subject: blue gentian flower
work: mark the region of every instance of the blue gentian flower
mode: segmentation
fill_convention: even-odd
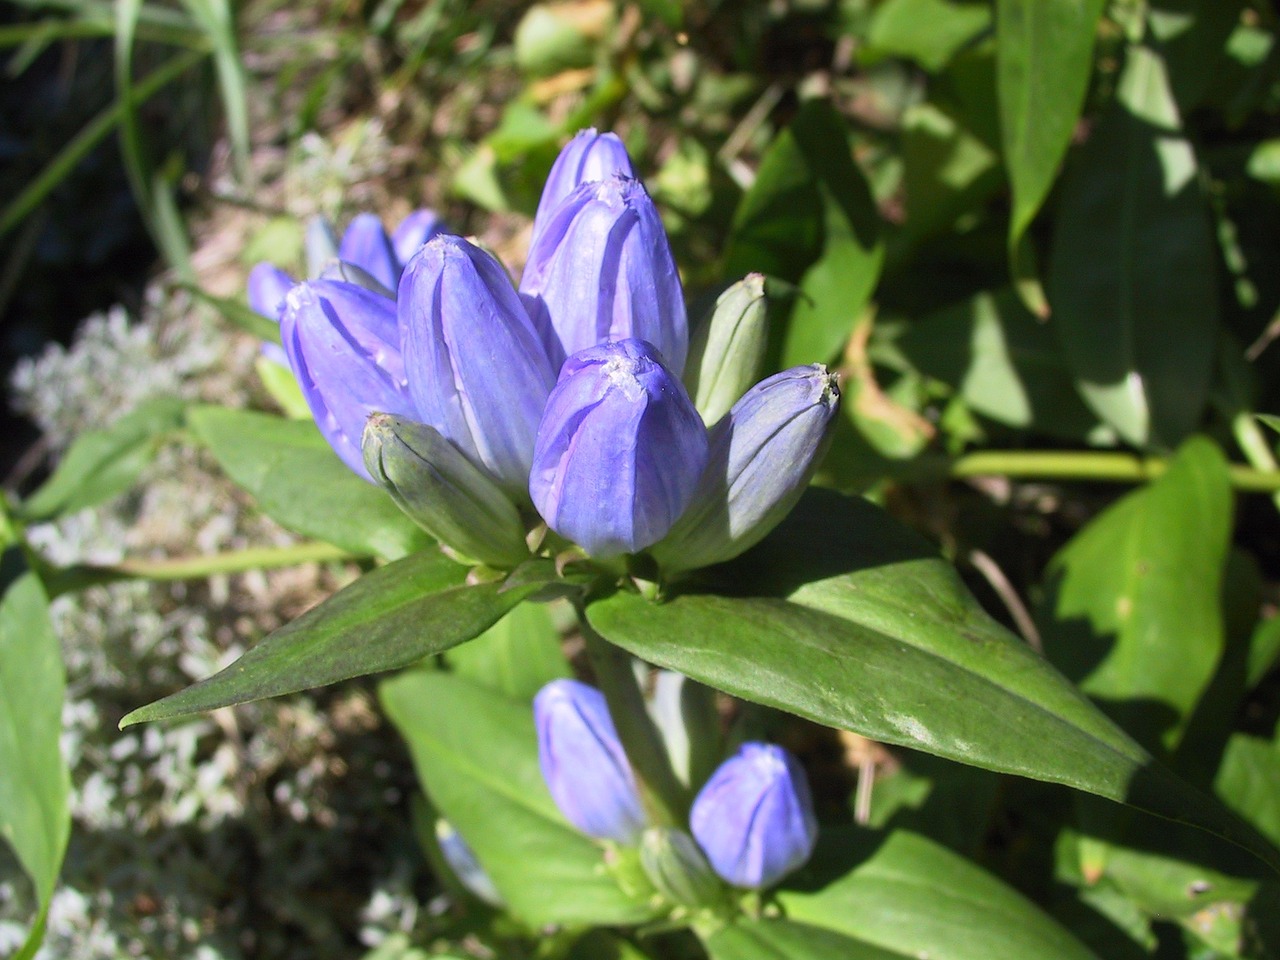
[[[581,131],[571,139],[558,156],[550,171],[541,194],[534,221],[530,250],[536,245],[539,237],[557,208],[581,185],[588,182],[605,180],[617,175],[636,178],[631,160],[621,140],[612,132],[600,133],[593,127]]]
[[[710,431],[710,459],[691,504],[669,536],[652,552],[667,573],[721,563],[740,554],[759,541],[788,514],[803,493],[833,434],[840,393],[836,377],[819,364],[791,368],[767,378],[750,389]]]
[[[451,232],[442,218],[433,210],[426,208],[420,208],[413,211],[398,224],[391,236],[391,245],[400,264],[405,265],[425,244],[438,235]]]
[[[367,272],[386,288],[394,290],[398,283],[402,267],[380,218],[372,213],[364,212],[354,217],[345,231],[339,244],[338,259],[358,266]]]
[[[477,464],[486,468],[511,495],[525,500],[538,425],[556,376],[519,298],[501,264],[488,253],[461,238],[442,234],[423,247],[408,266],[399,287],[399,322],[406,367],[413,373],[408,387],[421,421],[434,427]]]
[[[688,505],[708,460],[707,432],[686,391],[651,343],[630,339],[601,344],[576,353],[565,362],[539,425],[529,489],[534,504],[552,530],[584,547],[594,557],[604,559],[641,550],[662,539]]]
[[[361,477],[370,479],[363,462],[361,440],[367,418],[376,411],[411,416],[415,413],[407,386],[400,346],[394,301],[353,284],[329,280],[317,280],[295,285],[288,294],[280,323],[284,350],[319,429],[345,463]]]
[[[618,737],[602,692],[573,679],[558,679],[548,684],[538,692],[533,702],[541,772],[556,805],[570,823],[587,835],[597,839],[634,843],[645,826],[645,818],[634,775]]]
[[[284,305],[285,296],[296,282],[288,273],[273,264],[264,261],[257,264],[250,271],[247,284],[247,297],[250,308],[260,315],[278,322]]]
[[[751,889],[767,888],[807,861],[816,845],[817,825],[805,772],[792,755],[780,746],[748,741],[717,769],[696,797],[690,815],[691,830],[716,872],[734,886]]]
[[[607,340],[639,339],[649,342],[660,351],[668,369],[681,376],[688,351],[688,323],[681,284],[660,215],[641,182],[616,175],[604,181],[583,183],[554,210],[532,246],[519,290],[554,362]]]

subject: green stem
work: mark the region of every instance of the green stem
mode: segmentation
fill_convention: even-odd
[[[200,579],[215,575],[292,566],[304,563],[360,558],[336,546],[321,542],[306,542],[284,547],[252,548],[202,556],[153,561],[137,559],[126,560],[110,565],[83,565],[48,570],[44,577],[49,593],[53,596],[101,584],[134,579],[169,581]]]
[[[601,637],[588,623],[584,610],[579,606],[578,618],[588,654],[599,685],[606,698],[616,730],[636,776],[646,810],[655,825],[683,827],[687,819],[689,800],[687,792],[674,773],[663,740],[648,712],[630,655]]]
[[[1266,437],[1253,414],[1247,411],[1239,411],[1232,419],[1232,429],[1237,442],[1251,466],[1260,471],[1275,472],[1279,466]],[[1280,510],[1280,492],[1273,492],[1272,499]]]
[[[1168,458],[1142,456],[1120,452],[1066,451],[981,451],[962,456],[949,462],[945,470],[952,477],[996,476],[1019,478],[1058,479],[1126,483],[1151,481],[1168,470]],[[1233,463],[1229,468],[1231,482],[1237,489],[1250,492],[1274,493],[1280,490],[1280,470],[1262,470]]]

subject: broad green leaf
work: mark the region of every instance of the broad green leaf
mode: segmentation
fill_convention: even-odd
[[[1138,446],[1176,444],[1195,428],[1201,416],[1214,363],[1218,306],[1214,266],[1217,255],[1191,144],[1185,139],[1161,60],[1149,49],[1134,46],[1129,52],[1115,102],[1095,127],[1063,186],[1047,285],[1057,331],[1085,401],[1128,442]]]
[[[754,919],[743,917],[706,938],[705,945],[712,960],[903,960],[903,956],[816,926],[780,919]]]
[[[992,18],[989,4],[970,0],[887,0],[876,8],[867,36],[868,53],[905,57],[913,60],[928,71],[935,73],[943,69],[959,49],[966,45],[990,26]]]
[[[832,360],[851,333],[879,280],[884,254],[879,225],[879,216],[867,182],[852,160],[847,122],[829,104],[815,100],[802,108],[790,127],[802,152],[821,203],[824,240],[821,256],[799,279],[800,292],[785,333],[782,349],[782,367]]]
[[[887,836],[863,831],[839,831],[823,835],[816,861],[786,884],[777,897],[789,919],[834,931],[905,957],[925,956],[937,960],[1093,960],[1093,954],[1046,913],[1004,883],[958,855],[919,835],[898,829]],[[841,875],[829,876],[829,864],[856,859],[857,865]]]
[[[1080,115],[1091,74],[1096,26],[1105,0],[996,0],[997,88],[1005,163],[1013,193],[1009,249],[1017,250],[1022,237],[1050,191]]]
[[[1232,527],[1232,495],[1226,462],[1213,441],[1195,437],[1184,444],[1159,480],[1131,493],[1095,518],[1060,551],[1050,565],[1051,587],[1042,624],[1047,656],[1148,749],[1176,749],[1191,713],[1213,677],[1223,653],[1222,581]]]
[[[409,745],[419,777],[432,802],[465,839],[515,915],[532,925],[561,924],[624,924],[640,922],[653,916],[646,897],[628,896],[604,866],[604,849],[569,825],[559,813],[543,781],[538,763],[537,742],[531,706],[456,676],[433,671],[411,671],[383,683],[380,690],[383,706]]]
[[[1274,739],[1270,741],[1237,733],[1228,742],[1215,781],[1215,790],[1227,805],[1271,839],[1273,843],[1280,844],[1280,740]]]
[[[370,572],[298,618],[267,636],[226,669],[181,691],[129,713],[120,726],[189,715],[222,707],[291,693],[373,673],[403,668],[479,635],[541,585],[535,581],[508,589],[500,582],[468,585],[468,569],[433,551],[424,551]]]
[[[1030,427],[1064,437],[1083,439],[1101,425],[1080,400],[1051,331],[1031,315],[1010,288],[994,292],[986,291],[914,323],[897,344],[919,370],[950,385],[974,411],[1012,427]]]
[[[991,148],[947,111],[934,104],[926,102],[910,107],[903,116],[902,162],[904,167],[903,184],[908,214],[902,228],[912,237],[924,237],[952,227],[959,217],[984,205],[1002,184],[998,159]]]
[[[696,581],[657,604],[622,590],[596,599],[586,610],[592,626],[606,638],[634,654],[742,698],[781,709],[827,725],[989,769],[1062,784],[1205,828],[1249,849],[1275,867],[1280,855],[1245,825],[1159,765],[1045,661],[983,612],[952,568],[927,545],[868,502],[811,490],[791,517],[756,549],[707,577],[720,575],[719,587],[736,595],[701,591]]]
[[[301,535],[322,539],[358,554],[372,554],[394,560],[429,545],[431,539],[407,518],[384,491],[357,477],[338,459],[313,423],[242,410],[211,406],[191,409],[188,421],[223,469],[234,481],[254,496],[260,509],[279,523]]]
[[[555,679],[572,675],[561,648],[560,637],[545,603],[522,603],[472,642],[453,648],[445,658],[454,672],[478,684],[499,691],[512,699],[530,701],[543,686]]]
[[[60,746],[65,679],[60,647],[49,618],[48,602],[37,576],[27,571],[8,584],[0,601],[0,836],[10,845],[33,882],[41,909],[23,953],[33,953],[41,938],[45,914],[56,883],[70,832],[69,794],[70,777]]]
[[[173,397],[160,397],[146,402],[105,429],[86,431],[76,438],[50,478],[18,507],[19,516],[30,521],[43,520],[98,504],[131,488],[167,436],[183,426],[185,402]]]

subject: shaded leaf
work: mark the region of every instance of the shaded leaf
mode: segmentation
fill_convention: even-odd
[[[1115,103],[1100,120],[1064,184],[1047,285],[1057,331],[1084,400],[1128,442],[1139,446],[1176,444],[1195,428],[1203,411],[1213,364],[1217,334],[1216,251],[1192,147],[1184,137],[1162,62],[1150,49],[1131,47]]]
[[[545,603],[522,603],[473,641],[451,650],[445,658],[454,672],[478,684],[498,691],[515,700],[530,700],[546,684],[555,679],[572,675],[561,648],[560,637]]]
[[[819,927],[781,919],[752,919],[744,917],[716,932],[704,941],[712,960],[902,960],[902,954],[891,952]]]
[[[141,722],[184,716],[222,707],[291,693],[373,673],[402,668],[477,636],[542,585],[535,582],[505,590],[501,582],[467,585],[468,569],[431,550],[410,556],[365,575],[298,618],[270,634],[224,670],[181,691],[131,712],[121,722],[121,728]]]
[[[871,54],[879,53],[910,58],[930,72],[937,72],[944,68],[955,53],[990,26],[992,18],[989,3],[961,0],[887,0],[876,8],[868,31],[867,44]]]

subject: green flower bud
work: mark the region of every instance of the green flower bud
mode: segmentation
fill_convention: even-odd
[[[687,386],[705,423],[710,426],[719,421],[756,381],[763,361],[767,342],[767,308],[763,275],[752,272],[720,294],[713,310],[701,323],[694,334],[686,367]]]
[[[654,887],[673,903],[694,909],[714,907],[723,899],[725,888],[692,837],[682,830],[664,827],[652,827],[645,830],[641,838],[640,855],[644,870]]]
[[[369,417],[363,436],[364,462],[372,478],[386,490],[406,514],[445,545],[470,558],[497,568],[511,568],[528,558],[525,531],[516,508],[487,473],[477,467],[435,429],[400,416],[378,413]]]

